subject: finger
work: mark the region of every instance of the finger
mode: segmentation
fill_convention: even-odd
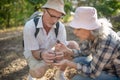
[[[55,46],[55,49],[61,47],[63,45],[59,43],[58,42]]]
[[[60,51],[60,49],[61,48],[57,47],[55,48],[55,52],[58,51]]]
[[[57,55],[55,59],[60,60],[61,60],[65,57],[63,55],[59,55],[58,57]]]
[[[57,52],[56,54],[56,58],[63,57],[64,57],[64,53],[62,52]]]
[[[65,44],[61,42],[58,44],[62,44],[60,45],[63,46]]]
[[[54,61],[50,59],[48,59],[44,61],[49,64],[54,63]]]
[[[55,54],[54,56],[47,56],[46,59],[54,60],[56,58]]]
[[[63,55],[65,53],[61,52],[55,52],[57,56],[58,55]]]
[[[54,66],[60,66],[60,63],[53,63]]]
[[[54,58],[56,54],[54,53],[50,53],[46,55],[48,56],[46,57],[53,58]]]
[[[62,71],[65,71],[66,69],[66,67],[60,67],[61,72]]]

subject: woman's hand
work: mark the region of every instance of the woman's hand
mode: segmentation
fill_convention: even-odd
[[[64,58],[67,59],[72,60],[72,57],[70,56],[73,56],[73,53],[71,49],[70,49],[62,43],[60,42],[61,43],[56,43],[55,47],[55,51],[58,52],[63,52],[64,54]]]
[[[58,51],[64,52],[68,50],[67,45],[66,47],[63,43],[59,42],[60,43],[56,43],[55,47],[55,51],[60,52]]]
[[[67,67],[68,67],[72,68],[77,69],[77,63],[74,62],[66,59],[64,59],[56,63],[53,63],[54,66],[60,67],[60,69],[64,71],[66,68]]]
[[[64,59],[56,63],[53,63],[53,65],[59,67],[60,69],[60,70],[64,71],[68,65],[67,65],[69,61],[66,59]]]

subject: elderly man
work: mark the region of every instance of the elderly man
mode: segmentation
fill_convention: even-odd
[[[32,19],[28,21],[25,25],[23,33],[24,41],[24,55],[28,63],[30,70],[29,69],[30,73],[31,76],[36,78],[40,78],[44,75],[46,71],[49,67],[49,64],[52,64],[56,58],[56,55],[55,55],[53,50],[50,50],[53,48],[57,41],[58,40],[66,45],[70,46],[73,45],[76,47],[80,47],[78,45],[74,45],[75,42],[74,41],[68,42],[66,40],[66,31],[64,25],[59,21],[62,16],[65,15],[64,7],[64,3],[63,0],[48,0],[44,6],[42,7],[43,9],[43,15],[40,15],[42,16],[38,18],[38,21],[37,26],[34,22],[35,19]],[[36,28],[40,28],[37,34],[36,36]],[[62,54],[63,53],[58,52],[58,54]],[[57,29],[57,33],[56,35],[56,30],[54,29]],[[57,56],[60,57],[59,55]],[[57,55],[57,52],[56,53]]]

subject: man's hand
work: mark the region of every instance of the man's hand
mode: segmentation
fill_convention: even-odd
[[[55,52],[56,56],[55,54],[55,62],[58,62],[64,59],[64,53],[62,52]]]
[[[50,50],[52,51],[43,51],[41,55],[43,60],[48,64],[50,64],[54,63],[55,58],[55,54],[54,51]]]

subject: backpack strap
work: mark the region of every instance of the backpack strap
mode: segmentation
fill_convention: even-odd
[[[32,20],[34,20],[35,27],[36,29],[35,33],[35,37],[36,37],[39,31],[39,28],[37,28],[38,20],[39,22],[39,17],[36,17]],[[58,34],[59,30],[58,32],[59,28],[59,22],[56,23],[56,28],[54,29],[56,37],[57,39]]]
[[[39,31],[39,27],[38,29],[37,26],[39,19],[40,18],[36,17],[33,19],[35,26],[36,30],[34,36],[35,34],[35,38],[36,37]]]
[[[36,37],[39,31],[39,28],[37,28],[38,20],[39,22],[39,17],[35,17],[33,20],[35,25],[36,30],[34,36],[35,34],[35,38]],[[24,41],[23,39],[22,43],[23,49],[24,47]]]
[[[57,38],[59,30],[59,22],[57,22],[56,25],[56,27],[54,31],[55,31],[56,38]]]

